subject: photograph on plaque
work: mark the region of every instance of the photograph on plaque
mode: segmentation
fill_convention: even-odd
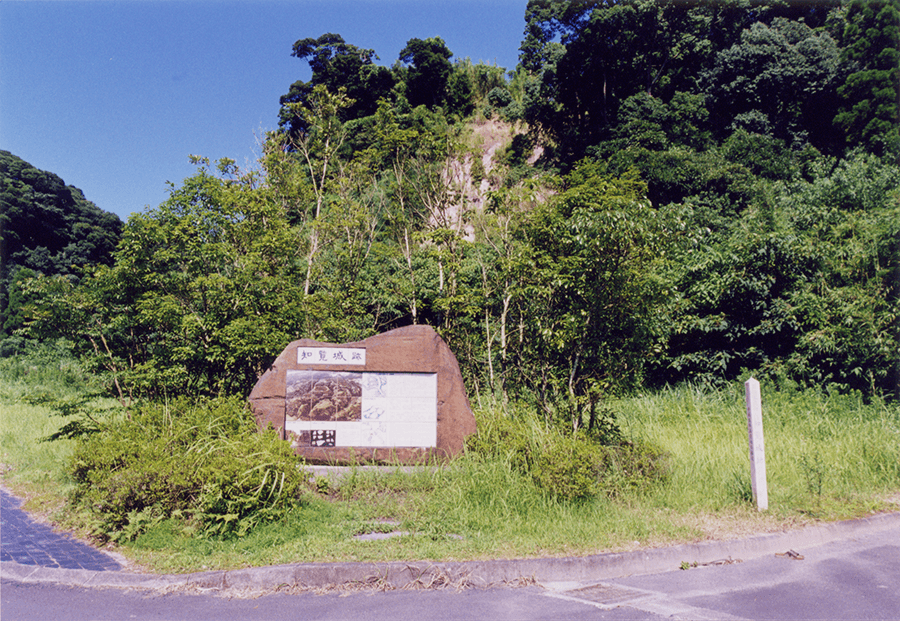
[[[318,421],[357,421],[362,419],[362,390],[360,373],[321,371],[292,371],[287,374],[285,412],[288,420]]]
[[[285,428],[291,435],[292,443],[297,447],[434,447],[437,441],[437,374],[431,373],[342,372],[307,370],[289,370],[286,375]]]

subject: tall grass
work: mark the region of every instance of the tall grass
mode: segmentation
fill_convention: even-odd
[[[400,560],[454,560],[548,556],[580,555],[693,538],[694,532],[657,511],[644,512],[640,505],[601,498],[568,504],[540,492],[528,478],[502,462],[462,459],[450,465],[422,468],[410,474],[357,471],[333,484],[327,495],[306,500],[291,516],[277,523],[262,526],[243,539],[210,540],[191,537],[174,522],[165,523],[138,538],[130,550],[135,559],[162,571],[182,571],[204,568],[306,562]],[[405,534],[379,541],[364,541],[353,538],[359,533],[395,531]]]
[[[323,477],[311,482],[294,509],[277,521],[261,523],[244,536],[218,537],[200,536],[196,525],[180,519],[158,520],[121,549],[135,560],[159,571],[188,571],[279,563],[363,560],[472,559],[506,557],[579,555],[743,533],[817,519],[839,519],[890,507],[883,499],[900,491],[900,413],[896,405],[819,391],[778,390],[763,384],[762,397],[770,510],[759,515],[751,503],[746,415],[741,384],[727,390],[682,386],[608,402],[627,439],[655,446],[669,454],[670,474],[665,481],[571,502],[558,499],[535,484],[534,478],[522,470],[521,451],[515,445],[492,452],[470,451],[457,460],[405,473],[356,469],[343,478]],[[19,491],[61,501],[73,486],[66,475],[73,453],[73,441],[40,442],[64,423],[45,406],[29,404],[29,398],[44,393],[64,398],[77,397],[89,381],[62,349],[51,344],[12,359],[0,359],[0,460],[10,468],[3,480]],[[481,435],[499,435],[512,419],[522,431],[517,440],[533,448],[549,441],[550,428],[536,413],[520,406],[510,408],[486,402],[476,413]],[[354,534],[398,530],[405,535],[376,541],[359,541]]]
[[[0,358],[0,461],[3,465],[4,483],[15,487],[22,493],[37,496],[38,501],[50,501],[55,494],[58,500],[68,483],[65,471],[74,446],[74,441],[46,442],[42,440],[59,430],[65,422],[61,417],[53,416],[49,408],[38,404],[48,397],[63,400],[76,398],[85,393],[90,380],[72,356],[64,341],[42,344],[32,344],[16,356]]]
[[[877,400],[866,404],[859,395],[842,395],[819,391],[781,391],[762,385],[763,422],[770,511],[783,514],[794,512],[827,514],[825,507],[832,506],[833,517],[856,510],[854,502],[869,503],[880,494],[900,488],[900,408]],[[616,402],[626,433],[643,437],[671,453],[677,465],[670,480],[649,499],[655,505],[685,511],[695,509],[715,511],[750,499],[750,471],[747,424],[742,386],[727,391],[683,386]],[[844,509],[839,509],[836,501],[842,501]]]

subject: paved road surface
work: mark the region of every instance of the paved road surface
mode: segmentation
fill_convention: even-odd
[[[403,619],[454,620],[459,619],[577,619],[581,620],[672,619],[900,619],[900,524],[891,528],[799,551],[804,560],[771,555],[735,564],[698,567],[687,570],[606,580],[598,584],[556,583],[518,588],[426,591],[349,592],[324,595],[276,593],[252,599],[228,599],[215,594],[161,593],[134,590],[81,588],[55,584],[3,581],[0,585],[0,611],[3,621],[18,621],[55,619],[104,621],[126,619],[220,621],[235,619],[286,619],[380,621]]]
[[[644,603],[639,601],[632,604],[645,610],[677,613],[680,606],[692,607],[681,614],[685,618],[702,618],[700,611],[712,611],[712,615],[704,618],[720,619],[730,615],[737,618],[790,620],[797,619],[900,619],[900,526],[885,531],[797,551],[805,558],[798,560],[787,557],[768,556],[735,565],[715,566],[644,576],[634,576],[613,581],[616,585],[657,593]]]
[[[320,595],[308,592],[270,594],[247,600],[216,589],[169,590],[185,587],[185,583],[165,583],[169,591],[75,586],[86,576],[125,576],[113,557],[34,521],[18,508],[18,500],[0,489],[0,559],[5,576],[0,583],[0,617],[3,621],[61,619],[74,621],[126,619],[220,621],[235,619],[352,619],[360,621],[487,619],[578,619],[583,620],[672,619],[900,619],[900,515],[890,515],[874,520],[827,527],[830,542],[795,550],[802,559],[768,553],[740,563],[703,565],[686,570],[603,579],[584,558],[566,566],[565,576],[579,576],[568,582],[551,582],[520,588],[445,590],[346,591]],[[716,550],[760,550],[774,540],[766,538],[716,544]],[[260,578],[282,579],[281,570],[255,569]],[[774,541],[814,541],[815,537],[787,534]],[[633,554],[632,573],[645,566],[640,552]],[[675,547],[662,557],[687,553],[689,549]],[[37,567],[61,568],[40,571]]]
[[[94,620],[98,621],[135,619],[154,620],[228,621],[242,619],[258,619],[386,621],[426,619],[430,621],[481,619],[499,620],[554,619],[604,620],[663,619],[635,609],[602,610],[583,603],[546,597],[538,586],[521,589],[474,590],[459,593],[443,591],[400,591],[374,594],[330,595],[277,595],[245,600],[226,600],[210,596],[170,595],[147,598],[139,593],[108,591],[2,582],[2,621],[62,619],[69,621]]]
[[[25,565],[70,569],[83,569],[96,571],[115,570],[121,569],[119,563],[110,556],[63,533],[56,533],[47,525],[35,522],[23,511],[18,508],[22,501],[0,489],[0,561],[12,561]]]

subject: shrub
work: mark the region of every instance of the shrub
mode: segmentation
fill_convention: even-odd
[[[578,436],[558,436],[537,455],[532,472],[532,476],[537,486],[550,495],[561,500],[574,500],[592,497],[600,492],[600,482],[603,471],[603,456],[598,446]]]
[[[610,412],[603,411],[603,432],[578,433],[547,426],[533,418],[519,420],[494,412],[479,416],[479,433],[470,437],[466,448],[471,454],[482,457],[507,460],[511,467],[530,477],[534,484],[545,493],[559,500],[570,501],[588,498],[602,494],[610,497],[617,496],[629,490],[641,489],[668,477],[671,468],[668,456],[643,441],[625,441]]]
[[[488,102],[493,106],[497,108],[502,108],[512,103],[513,99],[511,93],[505,88],[499,87],[495,87],[488,93],[487,98]]]
[[[504,120],[511,123],[520,120],[524,119],[525,111],[523,104],[516,102],[512,102],[500,110]]]
[[[626,490],[642,490],[656,483],[667,479],[672,469],[672,460],[669,454],[643,441],[624,441],[619,445],[601,447],[604,461],[603,474],[600,484],[601,490],[609,496],[616,496]]]
[[[69,473],[77,484],[69,503],[93,513],[96,534],[107,539],[135,538],[143,530],[139,525],[173,517],[182,517],[192,522],[206,535],[221,537],[245,534],[258,523],[283,516],[297,501],[304,483],[304,476],[290,447],[273,433],[259,434],[245,404],[235,398],[218,398],[193,402],[184,398],[169,404],[145,403],[135,409],[130,418],[122,416],[97,433],[81,438],[74,453]]]

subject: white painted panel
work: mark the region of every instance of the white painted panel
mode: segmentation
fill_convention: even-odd
[[[296,432],[334,431],[335,447],[436,447],[437,407],[437,376],[433,373],[398,373],[303,371],[287,371],[289,402],[295,404],[288,409],[294,411],[299,419],[288,417],[285,424],[286,430]],[[361,386],[361,406],[354,415],[351,410],[341,410],[337,420],[303,420],[304,415],[321,419],[320,408],[307,406],[303,410],[297,405],[308,385],[318,384],[333,385],[337,382]],[[327,391],[322,398],[331,401],[317,401],[323,405],[335,400],[336,393]],[[347,415],[356,420],[346,420]]]

